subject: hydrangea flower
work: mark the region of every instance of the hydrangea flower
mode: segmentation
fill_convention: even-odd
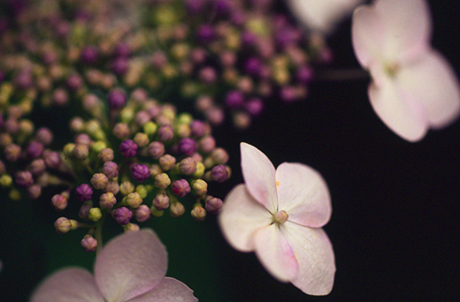
[[[287,0],[293,14],[298,18],[300,22],[304,23],[308,28],[327,34],[331,32],[336,24],[349,14],[351,14],[352,10],[360,3],[364,0],[320,0],[322,1],[314,0]]]
[[[430,46],[431,24],[429,8],[425,0],[377,0],[371,5],[363,5],[356,9],[353,16],[352,33],[352,40],[355,53],[360,64],[370,71],[373,80],[368,89],[368,93],[372,107],[385,124],[398,135],[409,141],[418,141],[424,137],[429,128],[440,128],[450,123],[458,116],[460,109],[460,88],[455,74],[444,57]]]
[[[172,301],[198,301],[193,295],[193,291],[184,284],[173,278],[165,277],[167,266],[167,251],[155,233],[149,229],[136,232],[129,232],[112,239],[97,255],[94,267],[94,276],[84,269],[78,268],[69,268],[61,270],[45,280],[32,295],[31,302],[66,301],[111,301],[128,301],[132,302],[155,301],[161,302]]]
[[[276,170],[268,158],[261,151],[246,143],[241,143],[242,170],[245,184],[241,184],[234,188],[227,196],[219,218],[219,222],[224,236],[235,249],[244,252],[254,251],[263,265],[274,277],[283,282],[291,282],[305,293],[315,295],[327,295],[331,290],[333,285],[335,270],[335,262],[332,246],[325,232],[321,227],[327,223],[331,214],[331,204],[329,192],[325,182],[318,172],[307,166],[299,163],[283,163]]]

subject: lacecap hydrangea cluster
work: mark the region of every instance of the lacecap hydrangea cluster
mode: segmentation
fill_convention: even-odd
[[[8,194],[11,199],[42,199],[49,195],[51,205],[61,213],[55,223],[56,230],[61,233],[78,228],[87,228],[88,232],[81,242],[85,251],[94,251],[98,243],[95,233],[100,230],[105,219],[110,216],[127,231],[139,229],[139,225],[153,216],[160,217],[167,209],[171,216],[177,217],[189,210],[194,219],[203,220],[207,213],[218,213],[222,205],[221,199],[207,195],[208,182],[222,182],[230,178],[230,169],[227,165],[228,155],[224,149],[217,147],[209,123],[195,119],[188,113],[177,113],[181,103],[170,104],[163,101],[167,98],[151,87],[142,71],[145,57],[149,55],[149,30],[143,31],[137,17],[140,1],[30,1],[22,6],[17,6],[22,1],[11,1],[4,11],[14,11],[0,17],[0,187],[3,194]]]

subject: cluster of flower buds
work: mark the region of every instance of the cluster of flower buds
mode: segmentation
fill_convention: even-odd
[[[313,65],[330,62],[331,58],[330,49],[325,46],[324,40],[321,36],[307,33],[298,25],[290,21],[288,15],[272,0],[187,0],[183,1],[153,1],[149,15],[152,20],[152,27],[165,49],[156,51],[152,54],[148,71],[155,80],[150,85],[161,87],[171,79],[181,79],[181,96],[193,99],[198,110],[202,112],[211,123],[219,124],[223,121],[226,111],[230,112],[236,127],[243,128],[248,127],[252,119],[263,111],[265,99],[277,98],[289,103],[307,96],[307,86],[313,77]]]
[[[91,93],[82,96],[81,102],[89,118],[74,117],[70,122],[70,129],[76,134],[73,142],[65,145],[62,151],[66,166],[72,170],[81,183],[72,189],[56,195],[51,200],[57,210],[64,210],[70,202],[80,203],[79,218],[86,222],[71,225],[90,227],[90,234],[99,226],[106,216],[110,216],[127,231],[139,229],[138,223],[146,222],[152,216],[161,217],[166,209],[172,217],[180,217],[189,207],[192,218],[203,221],[208,213],[218,213],[222,206],[222,200],[207,194],[208,182],[224,182],[230,177],[231,171],[227,164],[228,154],[224,149],[217,147],[209,124],[192,118],[190,114],[185,113],[177,115],[175,106],[168,104],[161,104],[148,96],[145,90],[138,88],[129,93],[118,87],[114,87],[102,99]],[[60,217],[56,223],[56,228],[61,233],[72,229],[69,224],[70,219]],[[93,250],[95,238],[89,236],[81,242],[86,250]]]

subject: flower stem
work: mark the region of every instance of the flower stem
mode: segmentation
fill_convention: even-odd
[[[337,69],[335,70],[330,70],[318,71],[315,76],[315,80],[322,81],[337,81],[352,80],[356,80],[369,79],[370,75],[368,71],[361,69]]]

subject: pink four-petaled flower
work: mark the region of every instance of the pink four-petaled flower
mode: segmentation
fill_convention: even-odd
[[[376,113],[389,128],[403,138],[409,141],[418,141],[424,137],[429,128],[440,128],[452,122],[458,115],[460,111],[460,88],[455,74],[444,57],[430,47],[431,25],[429,7],[425,0],[377,0],[371,5],[364,5],[357,8],[353,14],[352,35],[353,46],[359,63],[370,72],[373,80],[368,89],[368,93],[371,104]]]
[[[335,270],[335,262],[332,246],[325,232],[321,227],[329,221],[331,213],[331,205],[329,192],[325,182],[318,172],[305,165],[297,163],[283,163],[276,170],[270,161],[261,151],[246,143],[241,143],[242,170],[245,184],[238,185],[227,196],[221,213],[219,217],[219,222],[224,235],[230,244],[239,251],[248,252],[254,251],[267,270],[277,279],[284,282],[291,282],[305,293],[315,295],[324,295],[330,292],[333,285]]]
[[[167,266],[167,251],[155,233],[149,229],[136,232],[125,233],[111,240],[97,255],[94,267],[94,276],[84,269],[78,268],[69,268],[61,270],[46,279],[33,294],[31,302],[66,302],[70,301],[87,302],[121,302],[125,301],[134,302],[193,302],[198,301],[193,295],[193,291],[181,282],[173,278],[165,277]]]

